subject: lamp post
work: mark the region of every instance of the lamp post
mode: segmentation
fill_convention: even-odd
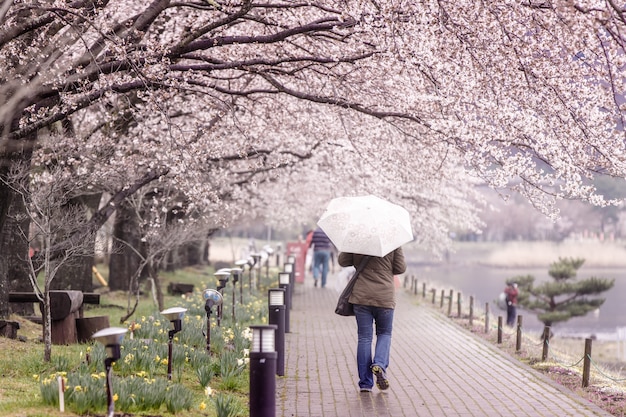
[[[256,286],[257,290],[260,289],[260,278],[261,264],[262,254],[260,253],[253,253],[255,254],[251,254],[251,256],[254,260],[254,264],[257,268],[258,269],[258,273],[259,274],[255,273],[256,281]]]
[[[266,276],[266,280],[269,280],[269,260],[274,251],[269,245],[267,245],[263,248],[268,257],[265,260]]]
[[[210,317],[212,313],[212,307],[215,305],[219,306],[222,305],[223,299],[222,294],[218,291],[214,289],[205,289],[203,292],[203,297],[205,301],[205,309],[207,316],[207,330],[206,334],[207,340],[206,348],[208,353],[210,354]]]
[[[275,350],[275,339],[276,325],[257,325],[249,327],[252,331],[252,342],[250,354],[250,417],[274,417],[276,410],[276,365],[277,353]]]
[[[278,267],[280,264],[280,254],[282,250],[282,244],[280,243],[277,244],[276,253],[276,266]]]
[[[224,292],[224,288],[225,288],[230,276],[230,270],[225,269],[221,269],[214,273],[219,282],[217,289],[223,296]],[[218,306],[217,316],[217,320],[218,326],[221,326],[221,320],[223,316],[223,303]]]
[[[290,315],[291,297],[290,272],[279,272],[279,288],[285,289],[285,332],[290,334]]]
[[[275,336],[275,349],[277,353],[277,358],[276,373],[279,377],[284,375],[285,361],[284,355],[285,343],[285,288],[270,288],[268,291],[269,323],[277,326]]]
[[[235,307],[236,303],[236,285],[242,272],[242,269],[237,267],[238,268],[231,268],[230,271],[233,277],[233,282],[232,305],[232,318],[234,324],[236,321]],[[240,303],[242,303],[241,296],[242,298],[241,289],[241,284],[240,287]]]
[[[236,260],[235,265],[240,268],[241,268],[241,281],[242,281],[239,286],[240,288],[240,303],[243,303],[243,275],[245,271],[245,266],[249,264],[247,259],[242,259],[237,261]]]
[[[254,256],[249,256],[247,259],[248,264],[249,268],[249,277],[248,275],[249,281],[249,286],[250,294],[252,291],[252,274],[254,266],[256,263]]]
[[[160,313],[171,322],[171,328],[168,333],[168,380],[171,380],[172,372],[172,363],[173,343],[173,339],[174,335],[182,330],[182,320],[187,309],[180,307],[175,307],[164,310]]]
[[[290,291],[289,295],[290,299],[288,303],[288,306],[291,310],[291,298],[295,281],[295,263],[288,263],[284,264],[284,272],[289,273],[289,279]]]
[[[114,403],[111,391],[111,371],[112,363],[119,359],[121,356],[121,352],[120,345],[127,330],[126,328],[113,327],[109,327],[96,332],[92,336],[93,339],[101,343],[105,346],[105,352],[106,356],[104,361],[106,374],[106,389],[108,409],[107,417],[113,417],[114,413]]]

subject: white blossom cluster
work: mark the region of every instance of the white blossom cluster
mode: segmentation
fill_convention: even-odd
[[[195,229],[221,227],[246,218],[262,217],[275,226],[290,227],[314,220],[333,196],[373,193],[401,204],[411,212],[418,241],[439,251],[454,230],[480,231],[479,211],[485,207],[474,185],[484,183],[504,193],[519,192],[547,216],[557,217],[556,201],[565,198],[581,199],[595,205],[619,204],[596,194],[592,179],[597,175],[626,177],[626,147],[624,139],[624,13],[614,2],[555,0],[393,0],[387,1],[341,0],[254,2],[247,0],[218,0],[77,2],[21,0],[0,6],[0,94],[0,148],[5,156],[19,147],[34,145],[33,163],[38,166],[60,165],[79,190],[115,194],[133,187],[150,173],[152,179],[141,188],[142,205],[149,205],[146,227],[163,228],[164,213],[184,213]]]

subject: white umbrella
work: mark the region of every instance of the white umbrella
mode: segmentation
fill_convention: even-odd
[[[389,202],[373,195],[353,197],[341,197],[331,200],[325,211],[317,223],[335,245],[339,251],[382,257],[404,244],[413,240],[413,236],[410,218],[408,211],[400,206]]]

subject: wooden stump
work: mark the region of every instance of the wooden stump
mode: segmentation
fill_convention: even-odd
[[[17,339],[17,331],[20,327],[19,323],[15,321],[0,320],[0,336],[5,337],[12,339]]]
[[[65,345],[77,342],[76,319],[80,317],[80,311],[83,301],[83,295],[81,291],[69,290],[71,291],[50,291],[51,323],[51,337],[53,345]]]
[[[51,315],[51,320],[63,320],[71,314],[77,311],[82,307],[83,301],[83,294],[81,291],[71,290],[65,291],[57,290],[53,290],[49,292],[50,299]]]
[[[106,328],[110,327],[109,320],[109,316],[97,316],[93,317],[76,318],[75,322],[77,331],[77,339],[79,343],[85,343],[90,341],[93,334],[98,331]]]

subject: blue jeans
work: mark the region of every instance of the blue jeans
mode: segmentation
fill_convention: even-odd
[[[329,263],[331,254],[330,250],[320,250],[314,251],[313,258],[313,276],[316,281],[319,276],[321,269],[321,286],[325,287],[327,280],[328,273],[329,269]]]
[[[371,369],[371,365],[380,365],[385,371],[389,365],[389,360],[394,311],[393,309],[362,305],[355,304],[354,309],[357,325],[358,332],[357,363],[360,388],[372,388],[374,384],[373,375]],[[373,359],[372,356],[373,324],[376,328],[376,340]]]

